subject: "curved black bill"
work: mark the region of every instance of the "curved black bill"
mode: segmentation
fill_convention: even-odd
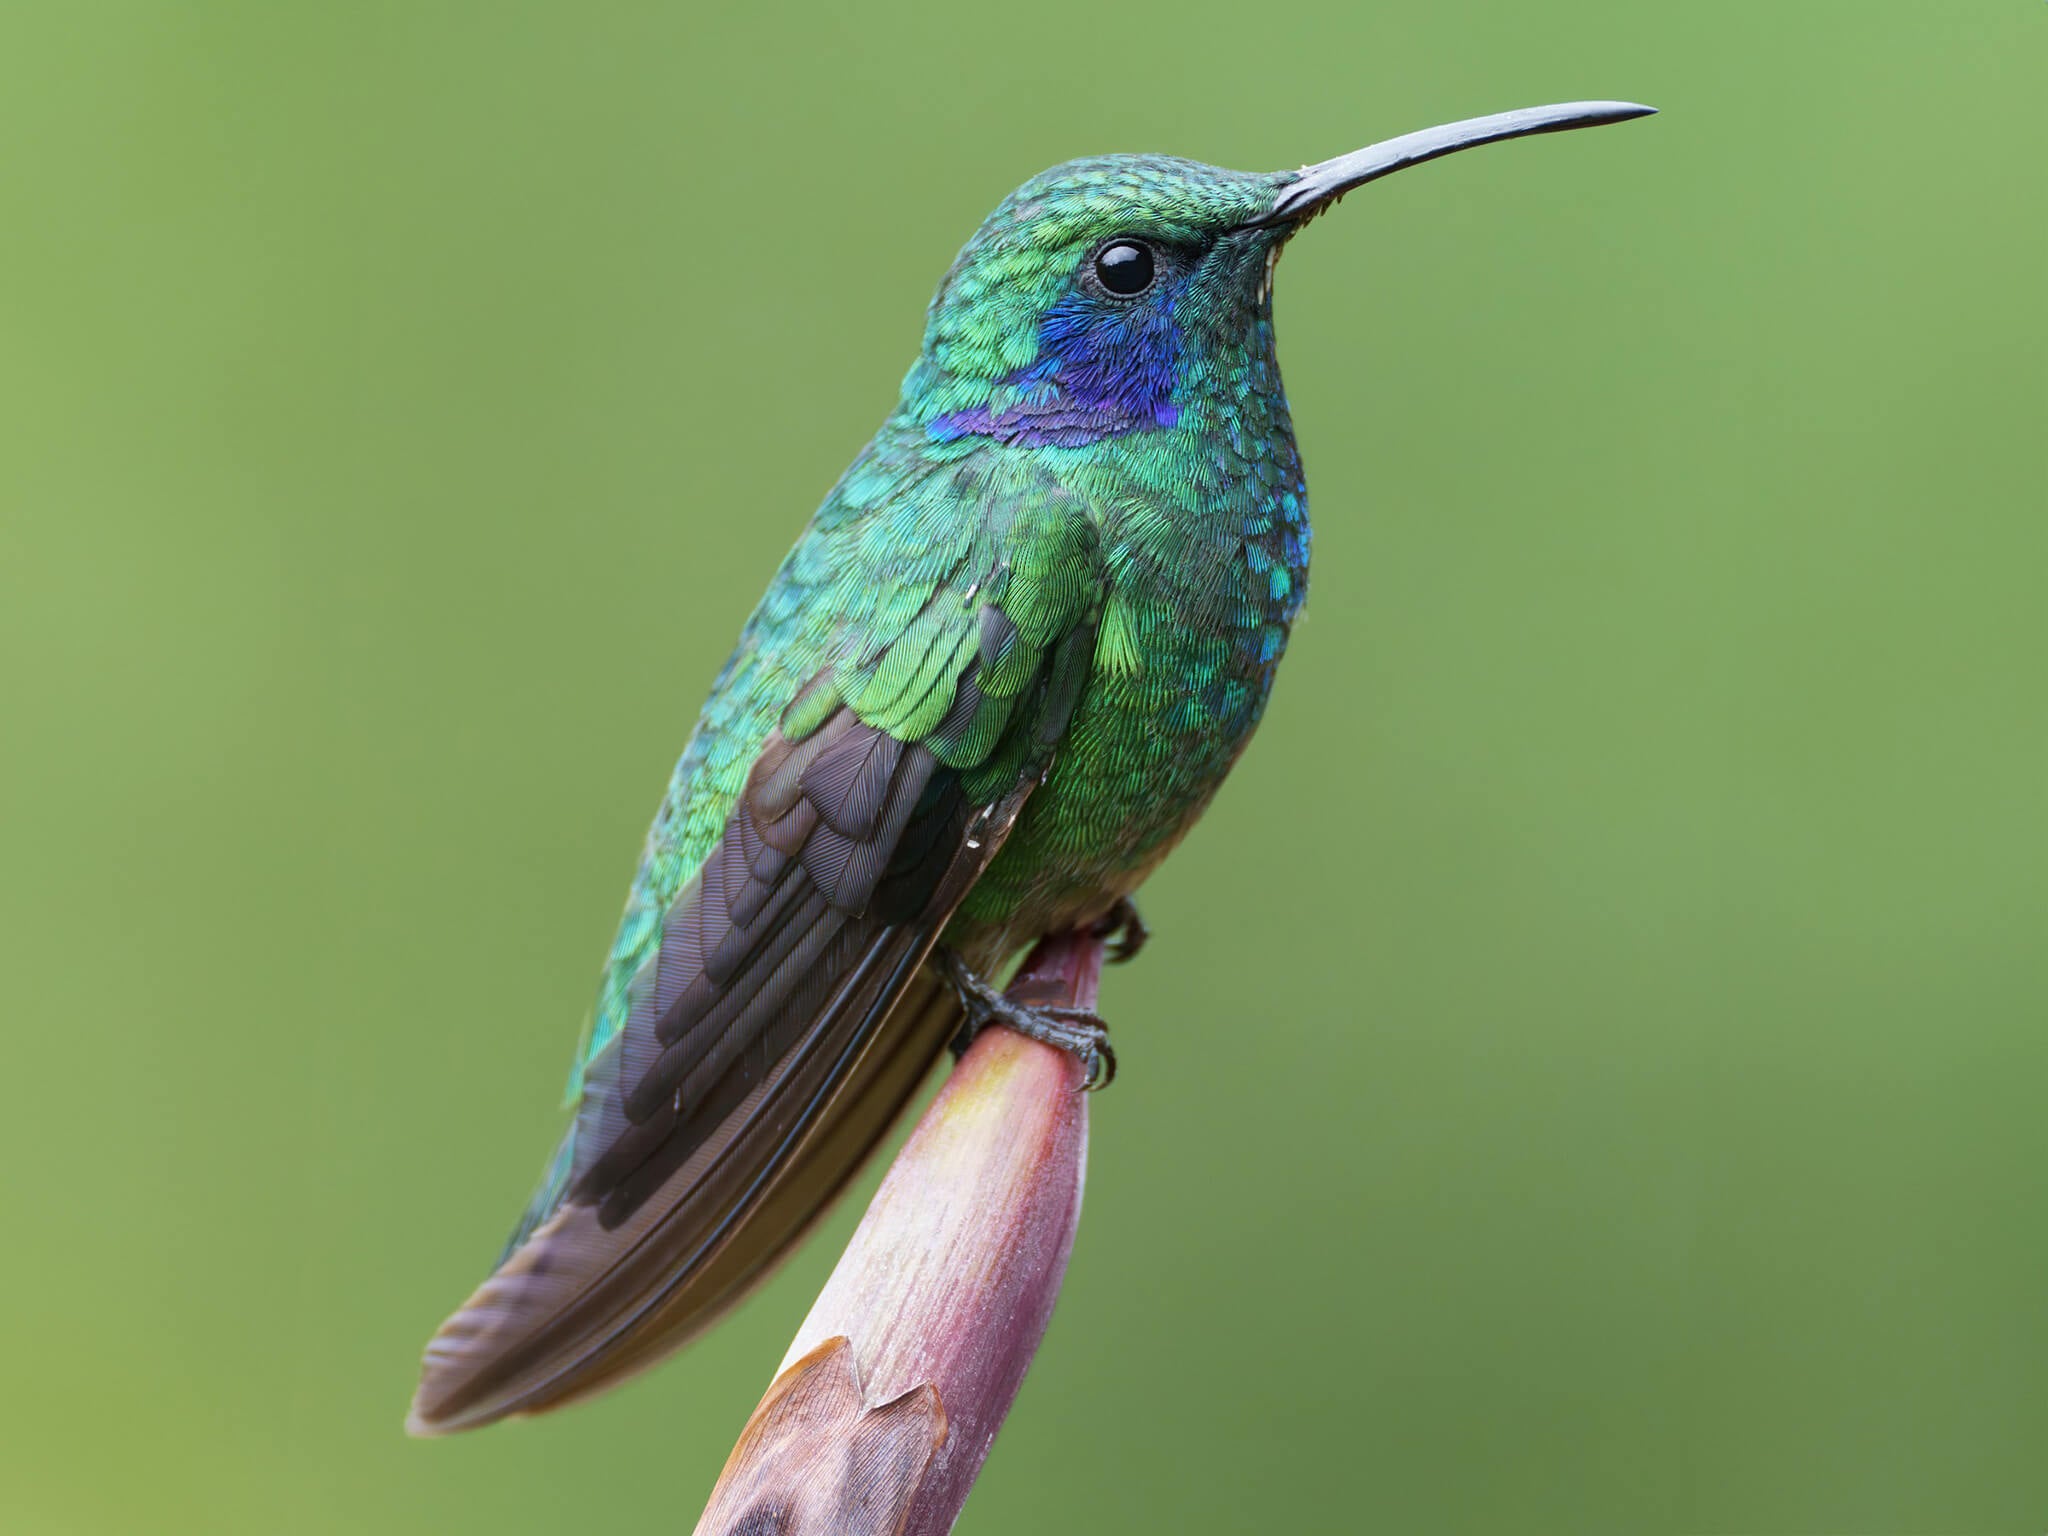
[[[1270,213],[1255,223],[1269,225],[1303,219],[1326,207],[1350,190],[1391,173],[1468,148],[1512,138],[1619,122],[1653,114],[1655,107],[1616,101],[1588,101],[1523,109],[1460,121],[1394,138],[1309,167],[1281,190]]]

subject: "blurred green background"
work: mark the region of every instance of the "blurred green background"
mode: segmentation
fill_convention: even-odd
[[[2048,9],[2037,3],[1028,5],[815,7],[243,3],[11,5],[0,20],[0,990],[8,1093],[0,1130],[0,1530],[40,1534],[684,1531],[862,1202],[730,1322],[654,1376],[558,1418],[425,1445],[398,1432],[422,1340],[486,1268],[556,1133],[555,1096],[646,821],[706,685],[783,547],[892,401],[932,285],[985,209],[1041,165],[1101,149],[1162,149],[1249,168],[1288,165],[1460,115],[1582,96],[1632,96],[1665,109],[1652,122],[1476,152],[1358,193],[1285,263],[1278,326],[1319,521],[1313,598],[1262,734],[1203,827],[1148,889],[1155,947],[1107,987],[1126,1075],[1097,1105],[1087,1216],[1054,1330],[963,1523],[971,1531],[2024,1532],[2048,1523],[2048,1112]]]

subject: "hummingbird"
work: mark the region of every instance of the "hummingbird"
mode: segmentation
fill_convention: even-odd
[[[430,1342],[408,1428],[438,1435],[588,1397],[676,1348],[748,1293],[845,1186],[945,1051],[994,1019],[1079,1054],[1099,1084],[1115,1065],[1099,1018],[1009,1002],[992,978],[1039,937],[1091,927],[1127,956],[1144,937],[1130,897],[1200,816],[1256,729],[1307,587],[1311,538],[1305,482],[1274,347],[1273,275],[1287,242],[1348,192],[1395,171],[1484,143],[1647,116],[1643,105],[1597,101],[1523,109],[1416,132],[1296,170],[1251,174],[1158,155],[1113,155],[1070,161],[1025,181],[981,224],[939,284],[897,406],[801,531],[717,676],[656,812],[568,1084],[574,1117],[494,1271]]]

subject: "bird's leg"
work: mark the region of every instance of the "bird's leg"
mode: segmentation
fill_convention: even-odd
[[[1122,964],[1131,960],[1143,949],[1151,933],[1132,897],[1124,896],[1094,927],[1094,935],[1108,944],[1107,959],[1112,963]]]
[[[967,1018],[950,1045],[957,1060],[986,1026],[998,1022],[1022,1035],[1079,1057],[1085,1070],[1084,1089],[1090,1092],[1108,1086],[1117,1073],[1116,1057],[1107,1040],[1108,1026],[1096,1015],[1084,1009],[1050,1006],[1029,1006],[1013,1000],[972,971],[956,951],[942,946],[932,951],[941,973],[959,996]]]

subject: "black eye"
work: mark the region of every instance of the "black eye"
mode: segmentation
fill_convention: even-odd
[[[1094,259],[1095,275],[1105,290],[1119,297],[1133,297],[1143,293],[1153,284],[1155,273],[1154,256],[1148,246],[1131,241],[1116,241],[1103,248]]]

